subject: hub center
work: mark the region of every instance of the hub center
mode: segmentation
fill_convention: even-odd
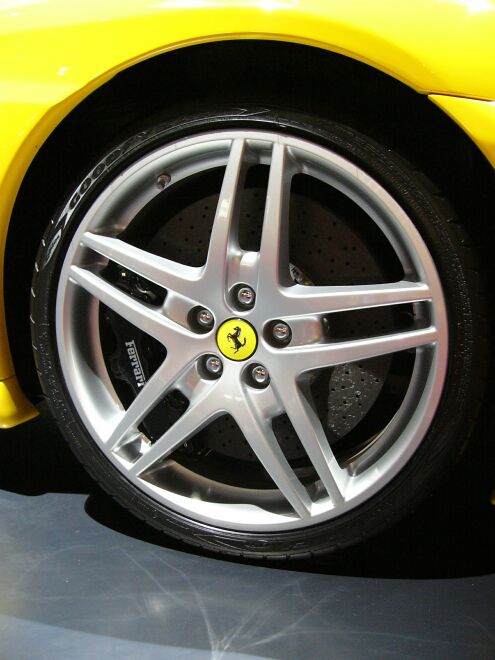
[[[252,325],[246,321],[238,318],[226,320],[220,327],[217,332],[216,339],[219,350],[226,357],[235,361],[242,361],[251,357],[256,350],[258,341],[256,332]]]

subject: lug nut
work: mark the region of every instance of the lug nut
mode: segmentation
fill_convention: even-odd
[[[214,356],[211,356],[206,359],[205,366],[206,370],[210,373],[215,375],[219,375],[223,369],[223,365],[220,359]]]
[[[255,293],[249,286],[243,286],[237,290],[237,298],[239,303],[244,307],[249,308],[254,305],[255,297]]]
[[[260,385],[264,385],[268,384],[269,380],[270,380],[268,372],[265,367],[261,365],[257,365],[252,368],[251,373],[251,377],[256,383]]]
[[[200,309],[197,313],[196,317],[197,321],[202,327],[206,328],[210,328],[213,324],[214,319],[212,314],[209,310],[205,309]]]
[[[277,341],[282,343],[286,343],[290,340],[291,336],[291,332],[290,328],[287,324],[282,322],[278,322],[273,326],[272,331],[273,336]]]

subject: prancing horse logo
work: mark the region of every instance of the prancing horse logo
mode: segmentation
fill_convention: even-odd
[[[227,334],[227,339],[233,343],[232,350],[236,353],[244,346],[246,345],[246,337],[243,342],[240,341],[241,329],[239,326],[235,326],[233,332]]]
[[[251,357],[256,350],[257,346],[257,335],[255,330],[251,324],[243,319],[233,318],[223,322],[218,329],[216,336],[216,340],[218,348],[223,355],[230,360],[237,361],[243,361]]]

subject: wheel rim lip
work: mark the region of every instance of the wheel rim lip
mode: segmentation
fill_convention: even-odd
[[[56,301],[57,344],[63,378],[71,397],[72,403],[86,428],[102,452],[128,481],[167,508],[206,524],[239,531],[288,531],[321,523],[347,512],[361,504],[378,492],[404,467],[420,444],[428,430],[441,398],[446,375],[448,350],[448,327],[445,303],[439,276],[429,251],[415,226],[400,206],[380,184],[345,158],[326,148],[286,134],[263,131],[231,130],[199,134],[156,149],[129,167],[94,200],[74,235],[62,266]],[[427,282],[431,290],[432,325],[437,328],[439,339],[428,350],[416,349],[416,364],[424,370],[427,363],[428,375],[423,385],[415,410],[397,441],[373,466],[379,476],[367,482],[362,475],[355,478],[353,495],[337,507],[314,511],[309,519],[249,510],[237,504],[224,505],[194,501],[126,473],[119,458],[104,446],[101,432],[95,427],[93,415],[94,403],[90,399],[99,393],[88,394],[84,379],[76,374],[82,364],[73,362],[79,351],[77,331],[72,322],[79,294],[70,289],[68,268],[77,261],[78,242],[83,232],[102,221],[98,216],[123,180],[131,180],[145,170],[162,169],[157,165],[161,157],[169,157],[183,149],[196,149],[198,153],[216,153],[212,145],[231,141],[239,135],[254,142],[273,143],[280,141],[292,148],[314,156],[316,164],[326,163],[331,179],[338,177],[335,186],[356,202],[354,188],[359,185],[369,192],[371,206],[378,200],[387,211],[386,215],[372,218],[394,243],[406,241],[408,249],[407,258],[412,260],[423,281]],[[246,318],[260,332],[257,350],[249,359],[262,363],[265,355],[277,350],[262,340],[260,309],[253,309],[240,312],[240,318]],[[101,370],[102,387],[107,389],[117,406],[117,399],[100,354],[94,357]],[[88,301],[89,326],[95,332],[98,302],[94,299]],[[246,362],[235,362],[241,369]]]

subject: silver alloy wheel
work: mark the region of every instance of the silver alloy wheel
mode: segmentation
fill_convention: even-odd
[[[233,530],[280,531],[311,526],[342,514],[370,498],[392,479],[410,459],[427,432],[438,405],[446,376],[448,336],[445,302],[436,268],[422,237],[404,211],[378,183],[348,160],[318,145],[285,134],[237,130],[202,134],[167,145],[145,156],[121,173],[92,204],[76,231],[61,270],[56,305],[56,325],[59,356],[66,385],[80,418],[103,453],[130,481],[160,503],[190,518]],[[289,271],[288,212],[292,177],[301,172],[341,192],[359,206],[386,237],[405,271],[402,281],[367,285],[307,286],[293,282]],[[319,370],[401,351],[415,351],[414,366],[405,397],[394,416],[364,449],[343,464],[335,457],[307,391],[307,376]],[[161,257],[118,239],[137,214],[164,189],[156,183],[166,174],[169,187],[212,168],[225,168],[205,266],[195,268]],[[273,491],[234,487],[193,474],[168,458],[200,429],[227,412],[232,416],[277,488]],[[167,356],[127,409],[121,404],[105,364],[99,329],[100,302],[166,347]],[[328,337],[322,319],[337,312],[411,304],[427,322],[412,328],[367,338],[341,341]],[[260,252],[242,251],[237,238],[239,195],[248,168],[255,164],[270,166]],[[222,356],[216,337],[218,329],[229,318],[247,322],[259,336],[255,351],[244,360],[222,359],[223,369],[219,378],[208,377],[201,365],[207,356]],[[110,260],[167,290],[162,306],[152,307],[118,289],[100,275]],[[314,484],[303,484],[294,472],[274,434],[271,420],[286,412],[317,476]],[[153,443],[140,431],[140,424],[159,401],[174,388],[190,401],[182,416]],[[213,329],[199,331],[190,324],[191,310],[209,309],[214,317]],[[282,345],[271,342],[270,329],[278,321],[286,322],[292,332],[290,342]],[[235,302],[239,285],[251,287],[255,294],[255,305],[247,310]],[[271,376],[267,387],[254,387],[250,375],[254,364],[263,366]],[[189,483],[189,496],[173,487],[178,478]]]

